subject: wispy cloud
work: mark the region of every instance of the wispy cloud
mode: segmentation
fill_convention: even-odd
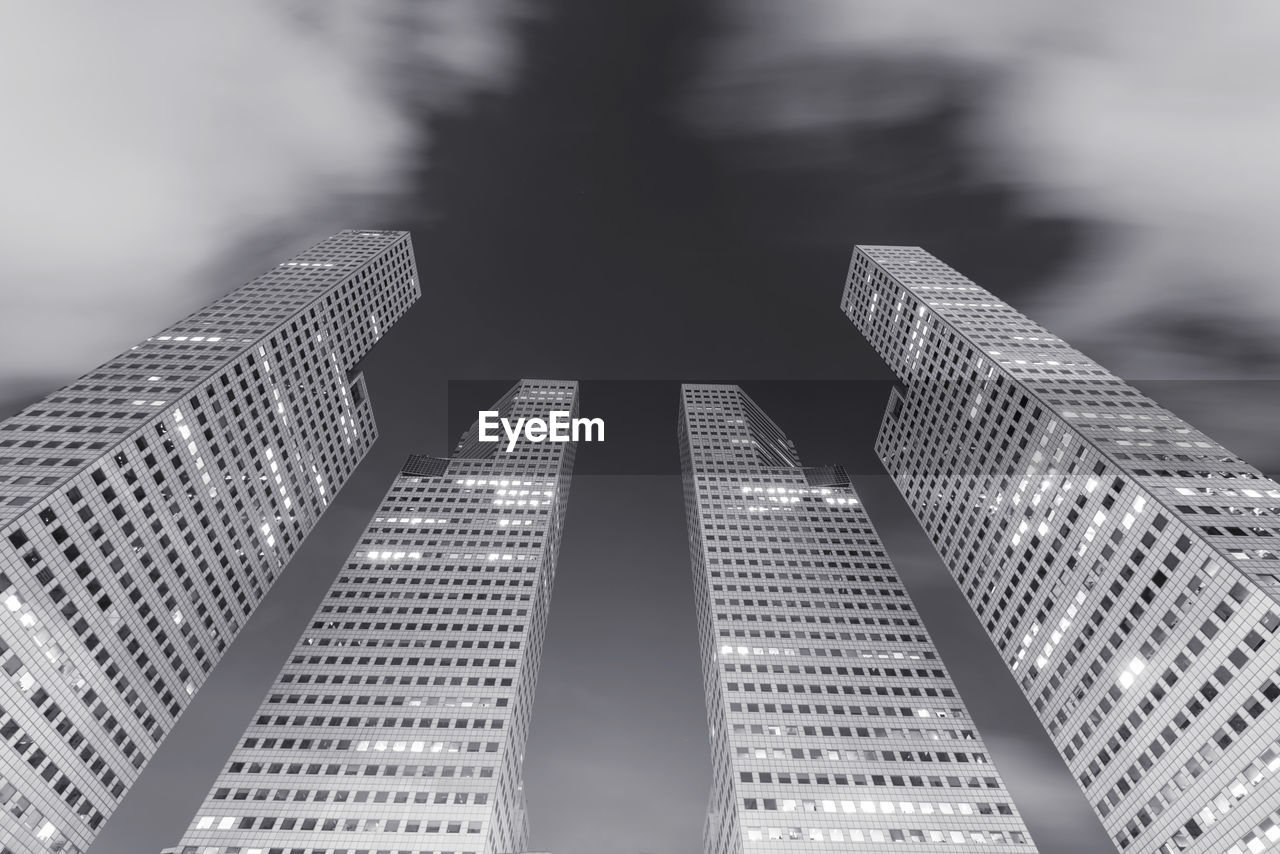
[[[0,32],[0,75],[6,82],[2,108],[7,130],[0,141],[0,265],[0,401],[82,372],[207,300],[213,289],[235,283],[209,281],[209,270],[235,268],[225,255],[267,232],[279,244],[313,231],[352,224],[369,210],[370,200],[397,192],[408,169],[421,167],[426,117],[433,110],[456,107],[470,93],[507,84],[517,64],[515,22],[525,13],[520,0],[424,0],[370,5],[349,0],[228,0],[214,4],[180,5],[151,0],[127,0],[121,3],[19,4],[7,10]]]
[[[1280,205],[1280,6],[1260,0],[1240,0],[1175,10],[1155,0],[1063,4],[1040,0],[794,0],[725,0],[720,7],[727,25],[710,58],[689,113],[700,127],[714,134],[782,134],[800,140],[854,124],[890,123],[919,115],[958,95],[968,103],[967,149],[973,173],[993,183],[1020,189],[1032,212],[1076,218],[1095,224],[1098,238],[1029,311],[1124,374],[1145,376],[1240,375],[1280,368],[1275,331],[1280,325],[1280,243],[1273,235]]]

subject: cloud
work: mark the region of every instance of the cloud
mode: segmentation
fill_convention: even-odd
[[[1096,0],[1068,5],[1041,0],[822,0],[723,0],[725,35],[714,47],[688,113],[702,130],[720,136],[775,134],[802,140],[852,126],[884,125],[923,114],[958,94],[967,104],[966,148],[972,172],[992,183],[1018,189],[1032,213],[1076,218],[1095,225],[1090,247],[1027,311],[1122,374],[1147,376],[1242,376],[1280,368],[1275,332],[1280,323],[1280,244],[1272,233],[1280,217],[1280,168],[1280,5],[1256,0],[1173,9],[1154,0],[1115,4]],[[1187,353],[1187,321],[1212,334],[1195,338],[1198,354]]]
[[[179,5],[150,0],[115,3],[25,4],[10,8],[0,32],[0,74],[6,82],[5,133],[0,144],[0,252],[5,281],[0,287],[0,401],[71,378],[195,308],[237,281],[210,281],[210,270],[257,274],[226,259],[245,245],[281,244],[360,222],[376,199],[396,193],[409,167],[419,168],[425,145],[423,111],[455,108],[471,93],[508,84],[517,63],[514,23],[525,14],[518,0],[424,0],[372,6],[348,0],[226,0],[215,4]]]

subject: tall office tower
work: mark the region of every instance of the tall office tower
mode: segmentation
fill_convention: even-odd
[[[362,377],[353,371],[359,360],[420,294],[409,237],[404,232],[346,231],[331,237],[145,341],[0,424],[0,630],[0,852],[83,852],[158,747],[207,674],[374,441],[376,432]]]
[[[859,247],[854,253],[841,307],[906,386],[892,395],[878,441],[877,451],[1118,847],[1123,851],[1251,854],[1280,847],[1280,642],[1273,638],[1280,619],[1280,485],[918,247]]]
[[[179,854],[350,854],[361,852],[504,854],[527,849],[522,766],[574,456],[574,443],[531,442],[523,436],[510,453],[503,444],[481,442],[474,425],[449,459],[412,456],[401,471],[177,847]],[[523,380],[492,407],[511,419],[577,411],[577,382]]]
[[[918,843],[922,851],[1034,852],[1034,846],[981,739],[845,473],[838,467],[803,467],[789,438],[739,387],[724,385],[685,385],[681,392],[680,441],[699,635],[714,769],[704,842],[705,853],[897,850],[898,843]]]

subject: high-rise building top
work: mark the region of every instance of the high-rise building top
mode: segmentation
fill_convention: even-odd
[[[189,394],[198,394],[202,385],[221,378],[239,359],[258,368],[263,346],[284,357],[276,359],[277,376],[301,383],[332,385],[328,371],[349,372],[420,294],[408,233],[352,230],[338,233],[145,340],[63,388],[0,423],[0,525],[5,524],[73,478],[115,445],[124,444]],[[217,388],[204,388],[206,396],[216,396]],[[299,364],[305,357],[318,365]]]
[[[854,253],[842,301],[843,310],[904,383],[891,397],[876,449],[1117,845],[1126,852],[1258,852],[1275,848],[1280,835],[1280,682],[1275,635],[1280,617],[1280,485],[960,274],[917,247],[859,247]]]
[[[83,852],[147,762],[224,650],[377,436],[357,362],[421,294],[408,233],[346,231],[336,234],[0,423],[0,602],[0,763],[0,850]]]
[[[494,854],[527,850],[522,767],[575,451],[574,443],[517,441],[516,447],[478,442],[474,425],[449,460],[415,455],[403,467],[183,837],[176,854],[367,852]],[[506,418],[546,417],[553,409],[577,413],[577,383],[569,381],[523,380],[493,406]]]
[[[789,438],[739,387],[725,385],[684,385],[679,429],[695,597],[713,761],[713,783],[703,841],[706,854],[824,850],[880,851],[915,842],[921,850],[1034,852],[1034,846],[968,712],[845,473],[838,466],[803,467]]]

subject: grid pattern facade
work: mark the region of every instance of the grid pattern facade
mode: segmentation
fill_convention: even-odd
[[[345,231],[326,240],[145,341],[0,424],[0,710],[0,852],[83,852],[145,765],[232,639],[377,436],[356,363],[420,294],[408,233]]]
[[[393,484],[175,851],[179,854],[502,854],[527,848],[522,766],[573,463],[574,443],[532,443],[522,437],[511,453],[494,443],[480,443],[474,425],[448,460],[412,456]],[[523,380],[493,406],[505,417],[543,417],[553,410],[577,412],[576,382]]]
[[[877,451],[1118,848],[1127,852],[1247,854],[1280,849],[1280,640],[1280,485],[920,248],[867,246],[854,251],[841,308],[899,377],[878,438]]]
[[[949,675],[848,479],[839,467],[804,468],[787,436],[739,387],[728,385],[685,385],[682,390],[679,431],[698,626],[713,760],[713,784],[704,836],[706,853],[833,851],[1035,852],[1032,842]]]

